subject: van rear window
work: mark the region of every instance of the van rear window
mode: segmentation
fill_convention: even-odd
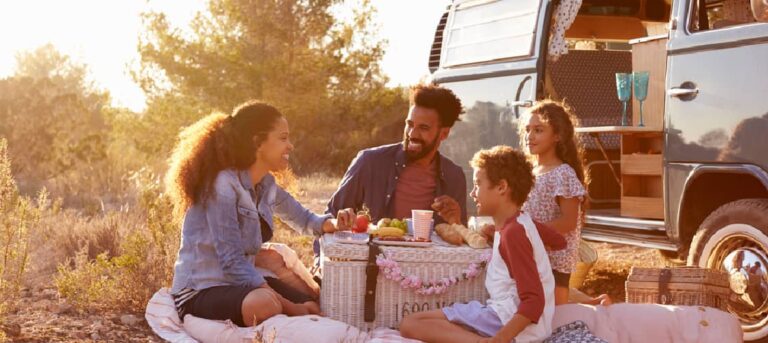
[[[525,57],[532,55],[541,0],[499,0],[495,1],[469,1],[459,2],[454,8],[450,15],[444,44],[441,65],[445,67],[511,58]]]

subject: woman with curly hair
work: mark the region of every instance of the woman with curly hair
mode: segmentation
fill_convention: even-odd
[[[231,115],[215,113],[203,118],[183,131],[172,156],[166,180],[167,190],[173,200],[176,217],[183,218],[181,245],[175,265],[172,292],[180,317],[189,314],[206,319],[229,320],[240,326],[253,326],[277,314],[298,315],[319,312],[319,306],[313,297],[290,286],[265,269],[257,267],[261,244],[271,239],[273,234],[273,214],[302,234],[320,234],[337,230],[335,220],[329,215],[316,215],[305,208],[277,184],[271,172],[287,169],[293,146],[289,139],[288,120],[275,108],[259,101],[251,101],[237,107]]]

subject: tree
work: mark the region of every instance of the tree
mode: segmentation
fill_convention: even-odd
[[[60,53],[50,44],[34,50],[17,55],[17,69],[12,77],[0,80],[0,138],[7,139],[9,152],[21,190],[34,191],[45,185],[56,190],[54,183],[71,191],[68,195],[75,195],[78,185],[63,181],[79,175],[92,179],[96,177],[93,172],[97,164],[105,162],[106,158],[108,124],[104,112],[109,103],[109,94],[96,89],[85,80],[86,70],[84,65],[74,63],[66,56]]]
[[[373,39],[372,26],[374,11],[368,0],[361,1],[351,20],[343,23],[332,13],[343,4],[343,0],[209,0],[207,11],[197,14],[187,30],[173,28],[162,13],[145,13],[144,18],[146,34],[140,38],[141,67],[133,74],[152,101],[144,120],[151,121],[177,115],[172,109],[153,109],[152,103],[165,107],[171,99],[194,99],[199,113],[214,110],[229,112],[237,104],[253,98],[261,99],[274,105],[287,115],[292,127],[299,170],[310,171],[321,169],[342,170],[356,150],[364,146],[399,137],[381,137],[381,128],[401,120],[407,106],[402,89],[386,89],[386,77],[382,74],[379,64],[383,51],[384,42]]]

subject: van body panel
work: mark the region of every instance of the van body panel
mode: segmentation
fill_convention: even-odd
[[[537,20],[531,56],[484,62],[445,68],[441,66],[431,76],[432,81],[453,91],[461,100],[465,111],[461,120],[455,123],[448,137],[440,146],[440,152],[462,167],[465,173],[468,189],[472,189],[472,172],[469,161],[478,150],[502,144],[519,148],[518,127],[519,117],[526,108],[516,105],[523,101],[534,101],[539,99],[540,76],[542,72],[542,48],[548,43],[549,21],[552,5],[552,1],[542,0]],[[477,213],[474,203],[468,198],[468,211],[471,216]],[[448,22],[450,27],[452,21],[450,12]],[[444,35],[444,45],[448,35]]]
[[[668,163],[692,162],[697,163],[751,163],[768,171],[768,133],[768,57],[768,24],[760,23],[699,32],[689,32],[688,28],[690,6],[681,1],[677,8],[681,22],[671,35],[668,47],[667,89],[693,87],[698,90],[698,94],[689,98],[668,96],[665,109],[665,122],[667,130],[665,156]]]

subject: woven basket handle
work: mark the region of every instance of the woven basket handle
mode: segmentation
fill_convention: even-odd
[[[364,322],[373,322],[375,318],[376,288],[379,269],[376,263],[376,257],[381,253],[378,244],[374,243],[371,238],[368,243],[369,247],[369,251],[366,269],[366,286],[364,300]]]
[[[660,271],[659,276],[659,285],[658,287],[659,291],[658,296],[657,303],[662,304],[671,304],[672,300],[671,292],[670,291],[669,286],[672,276],[671,270],[669,268],[665,268]]]

